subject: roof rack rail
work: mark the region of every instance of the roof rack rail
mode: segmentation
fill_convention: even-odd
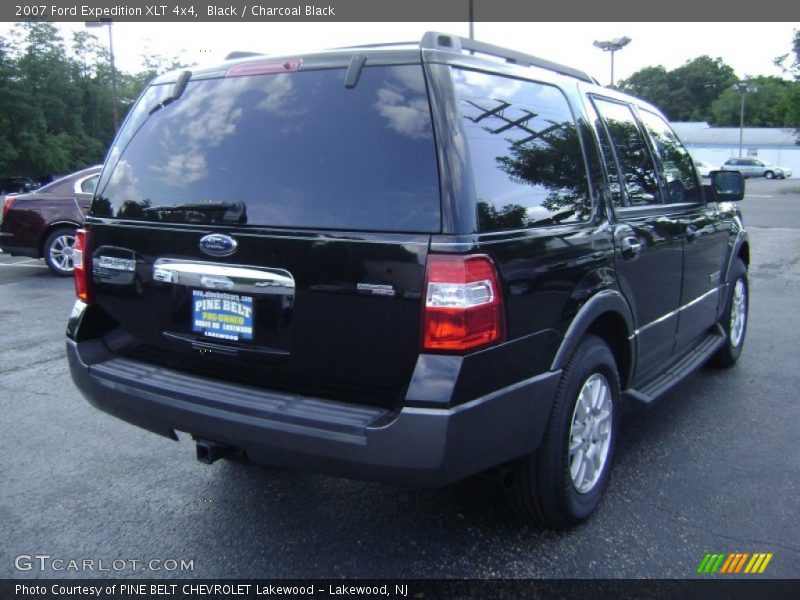
[[[528,67],[534,66],[553,71],[591,83],[598,83],[595,79],[583,71],[530,55],[501,47],[478,41],[453,35],[436,32],[426,32],[420,42],[421,48],[443,50],[457,52],[468,51],[492,56],[504,59],[509,63]]]
[[[408,46],[416,47],[420,45],[418,41],[408,41],[406,42],[398,42],[378,43],[364,44],[331,48],[330,50],[345,50],[365,48],[378,48],[385,47]]]
[[[256,52],[246,51],[231,51],[225,58],[225,60],[230,60],[244,58],[260,56],[265,56],[265,54]]]

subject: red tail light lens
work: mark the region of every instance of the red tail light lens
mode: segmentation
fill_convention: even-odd
[[[2,210],[2,215],[4,221],[7,215],[7,214],[12,207],[16,199],[17,198],[9,196],[5,198]]]
[[[273,61],[263,61],[243,63],[232,67],[227,71],[225,77],[229,78],[232,77],[273,74],[298,71],[302,63],[302,59],[289,59],[291,60]]]
[[[74,276],[76,296],[88,304],[93,301],[93,296],[91,286],[91,232],[83,229],[76,230],[76,239],[73,251]]]
[[[431,254],[428,258],[426,273],[425,300],[423,323],[423,350],[462,352],[502,340],[504,335],[502,301],[499,281],[494,264],[488,256],[460,256]]]

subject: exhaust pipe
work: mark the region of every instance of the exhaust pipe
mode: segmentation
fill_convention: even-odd
[[[212,464],[217,460],[231,455],[235,449],[231,446],[216,443],[203,440],[198,440],[196,443],[196,452],[197,460],[206,464]]]

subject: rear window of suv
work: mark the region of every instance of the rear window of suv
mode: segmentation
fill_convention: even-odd
[[[152,86],[139,101],[112,151],[92,207],[92,216],[122,219],[198,223],[227,223],[282,227],[415,232],[440,231],[440,203],[438,171],[429,105],[422,68],[418,66],[366,67],[354,89],[345,88],[345,69],[306,71],[191,81],[179,99],[149,114],[173,86]]]
[[[452,73],[473,169],[480,231],[497,231],[586,221],[590,218],[592,208],[583,153],[575,120],[563,92],[552,85],[454,68]]]

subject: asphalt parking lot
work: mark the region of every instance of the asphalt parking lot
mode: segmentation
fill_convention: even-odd
[[[750,181],[742,208],[751,233],[752,254],[750,318],[746,350],[739,364],[729,372],[703,368],[648,412],[624,419],[615,470],[604,502],[592,521],[568,532],[554,533],[522,525],[506,506],[497,485],[478,478],[438,490],[406,488],[220,462],[208,467],[195,461],[191,441],[173,442],[112,419],[90,407],[72,387],[64,354],[63,331],[73,300],[72,281],[51,276],[42,262],[0,255],[0,534],[0,577],[82,576],[305,577],[691,577],[706,552],[774,552],[765,577],[800,578],[800,367],[800,181]],[[64,559],[193,560],[193,571],[64,572],[14,569],[14,557],[41,553]]]

